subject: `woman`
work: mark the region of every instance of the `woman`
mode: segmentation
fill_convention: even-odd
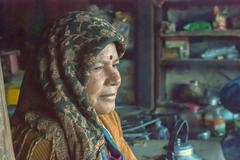
[[[80,160],[84,159],[88,160],[95,159],[136,159],[123,137],[119,119],[116,112],[114,111],[116,94],[121,81],[120,75],[117,68],[117,65],[125,50],[125,45],[123,37],[119,34],[111,24],[89,12],[72,12],[57,21],[44,32],[42,40],[39,47],[37,59],[26,72],[17,109],[12,119],[12,130],[14,150],[16,155],[16,159],[50,160]]]

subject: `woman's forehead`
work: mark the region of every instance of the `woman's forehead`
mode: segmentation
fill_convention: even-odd
[[[98,54],[96,58],[97,62],[105,61],[109,61],[113,60],[114,61],[119,59],[116,47],[114,43],[111,43],[109,44]]]

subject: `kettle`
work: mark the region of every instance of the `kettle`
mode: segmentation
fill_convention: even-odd
[[[191,144],[187,143],[188,139],[188,135],[189,129],[188,124],[186,120],[179,119],[175,124],[170,136],[170,138],[167,147],[167,153],[163,155],[160,156],[160,160],[201,160],[203,159],[196,154],[195,155],[193,148]]]

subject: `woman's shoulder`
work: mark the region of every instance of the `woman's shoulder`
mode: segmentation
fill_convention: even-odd
[[[25,120],[17,121],[19,123],[12,123],[12,135],[15,155],[17,160],[44,160],[67,159],[65,158],[68,154],[67,146],[66,144],[63,130],[58,122],[45,116],[42,116],[35,113],[29,113],[25,115]],[[61,157],[57,158],[54,157]]]
[[[45,138],[44,135],[37,130],[35,129],[26,127],[26,128],[21,131],[18,137],[18,138],[15,139],[14,144],[14,148],[16,156],[16,160],[56,160],[55,155],[55,153],[52,146],[52,141]]]
[[[28,157],[29,155],[28,159],[31,160],[56,160],[55,152],[54,151],[52,145],[52,141],[46,139],[42,137],[43,138],[39,138],[33,141],[30,149],[29,150]]]

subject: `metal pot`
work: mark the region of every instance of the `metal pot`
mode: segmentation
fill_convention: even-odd
[[[204,93],[203,95],[203,90],[199,83],[199,81],[195,80],[191,80],[189,83],[185,84],[179,84],[174,88],[172,98],[173,96],[173,99],[184,102],[192,102],[197,100],[198,98],[203,97]],[[179,94],[180,93],[182,94]]]

